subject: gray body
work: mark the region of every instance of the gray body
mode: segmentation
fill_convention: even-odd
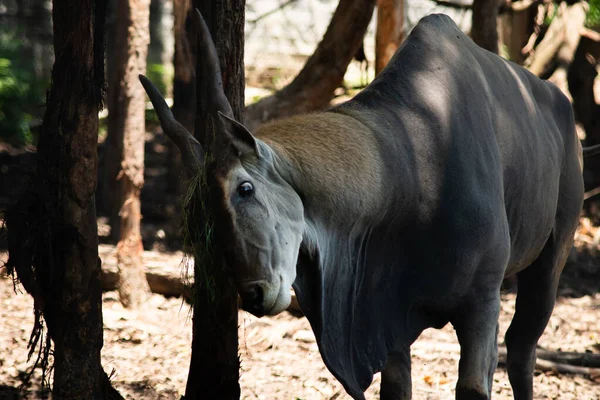
[[[445,15],[432,15],[422,19],[381,74],[355,98],[326,112],[294,117],[264,125],[253,136],[231,117],[226,100],[216,100],[223,141],[217,147],[217,162],[207,172],[218,185],[223,223],[216,227],[216,233],[227,239],[226,260],[233,268],[244,308],[259,316],[283,311],[289,303],[289,286],[293,283],[301,307],[311,324],[325,364],[353,397],[362,400],[375,372],[382,371],[381,399],[407,399],[411,397],[410,346],[424,329],[453,323],[461,346],[457,399],[489,399],[497,358],[497,336],[502,278],[516,273],[519,287],[515,315],[506,336],[508,371],[515,399],[533,399],[532,378],[536,345],[553,309],[559,277],[571,247],[583,199],[582,150],[576,135],[571,104],[558,88],[535,77],[524,69],[478,47]],[[186,160],[202,157],[202,146],[180,129],[157,94],[143,80],[167,134],[176,141]],[[215,91],[220,90],[220,74],[214,51],[208,47],[206,64],[215,70]],[[186,164],[193,175],[197,168],[190,160]]]
[[[324,361],[350,394],[358,399],[371,382],[373,373],[383,369],[390,353],[406,351],[423,329],[452,322],[474,348],[473,368],[479,370],[483,361],[493,371],[500,284],[504,276],[517,274],[538,260],[531,268],[537,271],[518,276],[520,287],[530,274],[537,283],[527,283],[518,297],[545,297],[540,305],[528,304],[535,312],[522,316],[528,325],[514,328],[533,331],[522,334],[526,349],[530,353],[551,312],[558,278],[570,248],[582,203],[581,150],[575,131],[570,101],[552,84],[542,81],[522,68],[478,47],[445,16],[431,15],[420,22],[383,72],[364,90],[353,99],[329,111],[357,119],[375,140],[381,174],[362,187],[348,186],[348,190],[365,190],[358,196],[378,199],[356,208],[345,204],[341,193],[331,206],[321,198],[306,198],[304,205],[310,232],[305,236],[294,286],[301,306],[313,326]],[[318,145],[336,151],[341,136],[321,134]],[[357,178],[345,168],[336,171],[336,180]],[[464,382],[467,388],[482,392],[480,381]],[[256,137],[268,140],[272,126],[258,132]],[[276,139],[286,148],[285,134]],[[307,176],[308,183],[320,178]]]

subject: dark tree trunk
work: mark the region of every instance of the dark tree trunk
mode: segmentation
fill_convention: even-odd
[[[121,303],[126,307],[138,308],[150,292],[143,269],[142,260],[143,249],[140,231],[141,212],[140,207],[140,192],[143,185],[145,120],[144,112],[145,93],[138,80],[138,74],[145,73],[149,36],[149,0],[120,0],[116,9],[114,48],[115,53],[113,81],[109,83],[110,87],[108,129],[108,136],[112,145],[106,150],[112,152],[118,151],[118,157],[113,157],[119,167],[116,178],[117,182],[116,191],[110,194],[116,199],[115,207],[119,210],[118,219],[111,221],[111,227],[119,226],[119,241],[117,247],[117,255],[120,279],[118,287]]]
[[[568,86],[573,99],[573,106],[577,120],[584,127],[586,134],[586,145],[594,145],[600,143],[600,121],[597,116],[600,116],[600,105],[596,103],[594,91],[594,83],[598,74],[598,60],[600,60],[600,34],[596,40],[586,37],[582,37],[568,72]],[[586,164],[593,159],[598,159],[598,157],[586,158]]]
[[[122,142],[119,142],[117,135],[107,134],[104,144],[103,159],[101,162],[102,167],[101,174],[102,178],[100,183],[101,189],[103,211],[107,213],[110,226],[110,239],[112,243],[117,243],[120,237],[120,224],[118,199],[116,195],[119,191],[119,184],[117,177],[120,170],[120,159],[122,152]],[[107,107],[109,111],[117,106],[112,104],[116,99],[118,95],[118,87],[113,83],[117,82],[118,68],[115,67],[117,60],[117,35],[122,34],[122,30],[117,26],[118,8],[120,0],[108,1],[106,32],[106,65],[111,66],[106,69],[106,76],[108,84],[107,91]],[[111,123],[109,118],[108,124]]]
[[[202,259],[196,257],[194,270],[195,278],[194,297],[192,354],[185,396],[188,400],[201,398],[236,399],[240,398],[238,344],[237,293],[231,273],[224,265],[222,256],[219,252],[219,244],[216,240],[211,247],[211,257]],[[200,10],[208,26],[215,43],[220,61],[224,91],[231,105],[236,118],[242,122],[244,103],[244,72],[243,65],[245,0],[219,0],[211,2],[195,0],[193,5]],[[196,74],[197,111],[195,125],[195,136],[199,138],[215,137],[209,113],[209,103],[214,100],[207,98],[207,80],[199,78],[207,75],[202,69],[202,64],[198,62]],[[201,195],[210,212],[211,194],[206,192]],[[210,276],[210,283],[205,279]],[[196,195],[196,202],[200,200]]]
[[[41,333],[40,315],[45,319],[49,335],[54,343],[54,374],[53,399],[89,399],[120,398],[119,394],[113,389],[101,365],[100,353],[103,342],[103,328],[97,229],[95,207],[98,125],[98,111],[102,101],[102,90],[104,83],[104,66],[103,43],[106,2],[99,0],[62,1],[54,0],[53,5],[53,21],[55,62],[52,73],[52,85],[49,93],[38,148],[38,175],[31,189],[7,215],[9,250],[8,270],[16,270],[19,279],[27,291],[34,296],[36,311],[36,324],[33,338]]]
[[[473,0],[472,13],[472,20],[471,37],[475,43],[481,47],[497,54],[499,50],[498,45],[499,36],[498,36],[497,21],[502,0]]]
[[[196,42],[194,29],[190,26],[189,15],[191,8],[191,0],[174,0],[173,10],[174,16],[174,25],[175,47],[173,63],[174,68],[173,91],[173,104],[172,111],[176,119],[190,132],[194,132],[195,106],[195,60],[194,47]],[[168,191],[172,193],[183,193],[184,184],[182,165],[180,152],[171,140],[169,142]]]
[[[341,86],[347,67],[361,45],[373,13],[376,0],[340,0],[325,35],[315,51],[298,75],[290,84],[273,95],[260,100],[246,109],[246,125],[251,131],[259,125],[270,120],[317,110],[327,107],[334,94],[335,89]]]
[[[573,106],[577,120],[583,127],[585,131],[585,146],[600,144],[600,104],[596,103],[594,92],[594,84],[598,74],[598,60],[600,60],[600,35],[595,38],[582,37],[568,72],[568,86],[573,99]],[[587,191],[600,186],[600,156],[586,158],[584,162],[584,180]],[[592,201],[598,201],[596,197]]]
[[[377,0],[377,17],[376,40],[375,50],[376,54],[375,69],[376,74],[379,74],[388,63],[404,39],[404,0]]]

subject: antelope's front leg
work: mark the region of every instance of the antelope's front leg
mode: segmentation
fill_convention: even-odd
[[[459,377],[456,388],[456,400],[489,400],[491,396],[493,377],[497,364],[497,348],[498,320],[500,308],[499,291],[489,299],[478,298],[470,301],[450,320],[454,326],[461,349],[459,368]]]
[[[382,372],[382,380],[380,390],[380,400],[411,400],[411,364],[410,345],[399,350],[391,352],[388,357],[388,360]]]

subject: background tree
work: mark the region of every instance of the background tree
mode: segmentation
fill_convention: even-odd
[[[174,44],[173,25],[173,0],[150,0],[149,29],[150,37],[147,58],[147,73],[156,83],[162,91],[165,96],[172,97],[172,64]]]
[[[512,3],[508,6],[501,7],[501,14],[499,19],[498,32],[503,49],[499,49],[502,56],[518,64],[522,64],[526,56],[526,47],[535,29],[539,35],[540,27],[544,20],[538,22],[538,4],[519,2],[518,4]],[[539,7],[544,7],[540,4]]]
[[[218,253],[219,244],[216,238],[209,249],[210,257],[200,257],[195,253],[194,275],[193,328],[192,353],[185,395],[186,400],[208,397],[223,399],[239,399],[240,393],[239,378],[237,292],[231,273],[225,266],[222,254]],[[195,0],[193,5],[202,13],[216,46],[221,68],[223,87],[236,119],[243,122],[244,99],[244,68],[243,70],[245,0],[218,0],[211,2]],[[205,70],[205,63],[199,57],[196,69],[196,88],[197,108],[195,126],[195,135],[202,143],[204,138],[214,138],[215,134],[210,113],[212,98],[208,98],[208,88],[211,83],[201,77],[212,79],[212,74]],[[208,209],[207,214],[211,215],[210,202],[211,195],[205,185],[206,190],[200,194],[196,191],[191,203],[194,211],[203,208],[198,202],[203,202]],[[201,221],[191,212],[188,216],[188,227]],[[205,144],[205,150],[210,151],[210,142]],[[201,54],[199,46],[195,54]],[[204,219],[204,223],[212,223]]]
[[[499,50],[498,43],[499,38],[498,36],[497,21],[502,0],[473,0],[472,13],[472,22],[471,37],[475,43],[484,48],[497,54]]]
[[[113,41],[114,61],[112,66],[114,70],[110,76],[108,105],[109,109],[107,146],[106,151],[112,154],[110,164],[106,166],[112,170],[110,179],[114,179],[118,183],[111,185],[114,191],[107,194],[114,199],[112,207],[119,212],[111,220],[111,231],[118,232],[117,254],[119,274],[118,290],[122,304],[127,307],[137,307],[143,302],[150,291],[144,272],[142,260],[143,247],[140,230],[141,214],[140,193],[144,180],[145,98],[143,89],[138,80],[138,75],[146,72],[146,61],[149,39],[149,0],[117,0]]]
[[[15,271],[19,280],[34,299],[36,321],[30,345],[36,346],[42,335],[42,315],[54,345],[54,369],[53,398],[85,399],[120,398],[102,368],[100,354],[103,341],[100,276],[100,267],[95,206],[98,126],[98,111],[102,104],[102,88],[104,84],[104,29],[106,2],[101,0],[83,0],[77,1],[53,0],[53,24],[55,61],[37,153],[37,176],[30,189],[7,214],[9,260],[7,266],[9,271]],[[47,347],[43,361],[47,361],[49,351]]]
[[[274,94],[264,98],[246,108],[245,124],[251,131],[265,121],[326,108],[333,97],[335,91],[342,83],[348,65],[356,54],[362,43],[374,10],[375,0],[340,0],[322,40],[313,54],[296,77],[290,84]]]
[[[172,111],[176,119],[190,132],[194,132],[195,106],[195,47],[196,42],[195,31],[188,22],[191,8],[191,0],[174,0],[173,8],[174,20],[174,41],[175,47],[173,61],[174,72],[173,83],[173,104]],[[167,189],[172,193],[183,193],[183,183],[181,159],[178,148],[169,140],[168,150],[169,154],[168,174],[169,178]]]
[[[375,53],[375,74],[379,74],[388,63],[404,39],[404,0],[377,0],[377,19]]]

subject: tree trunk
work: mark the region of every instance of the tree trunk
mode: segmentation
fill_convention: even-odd
[[[89,399],[122,398],[112,387],[101,365],[100,353],[103,341],[103,328],[97,229],[95,207],[98,125],[98,111],[102,101],[102,89],[104,82],[104,29],[106,2],[99,0],[62,1],[54,0],[53,5],[53,20],[55,63],[38,147],[37,162],[38,175],[30,190],[7,215],[9,255],[8,270],[15,271],[26,290],[33,295],[36,312],[36,321],[30,345],[34,347],[42,334],[42,314],[54,345],[54,376],[53,399]]]
[[[144,177],[145,93],[138,80],[138,74],[145,73],[149,36],[149,0],[120,0],[117,6],[116,13],[114,81],[109,83],[111,89],[109,107],[108,133],[112,143],[118,144],[120,168],[116,178],[118,182],[118,192],[111,194],[118,200],[119,220],[119,241],[117,247],[117,255],[120,278],[118,288],[121,303],[126,307],[138,308],[150,292],[143,270],[142,259],[143,249],[140,230],[140,192],[144,181]],[[114,147],[106,151],[115,151]]]
[[[122,151],[122,142],[117,135],[111,134],[119,127],[115,126],[112,130],[110,125],[115,119],[108,118],[108,132],[104,144],[103,160],[101,162],[102,169],[101,172],[100,192],[102,196],[102,207],[108,216],[110,228],[110,239],[112,243],[117,243],[120,237],[119,199],[116,195],[119,191],[119,184],[117,177],[120,170],[120,162]],[[116,68],[117,56],[117,36],[122,34],[122,29],[117,24],[118,6],[121,0],[108,1],[106,32],[106,38],[107,42],[106,51],[106,65],[111,66],[106,72],[106,77],[108,81],[107,90],[107,107],[109,111],[116,108],[119,94],[119,89],[117,83],[118,68]]]
[[[537,8],[535,4],[530,7],[517,11],[513,10],[503,13],[500,17],[500,30],[501,42],[504,46],[506,53],[502,55],[514,62],[521,65],[526,58],[522,51],[531,35],[534,30],[534,23],[537,12]]]
[[[172,97],[172,80],[170,79],[172,71],[173,51],[173,3],[169,0],[151,0],[150,5],[150,40],[147,61],[148,67],[158,68],[161,75],[161,87],[165,88],[164,97]]]
[[[202,259],[196,254],[194,266],[194,296],[192,354],[185,395],[188,400],[201,398],[236,399],[240,398],[238,344],[237,293],[231,272],[225,266],[222,255],[218,250],[220,246],[217,238],[210,248],[211,257]],[[211,2],[195,0],[193,5],[200,10],[209,28],[219,56],[224,90],[237,120],[242,121],[244,105],[244,72],[243,65],[245,0],[218,0]],[[195,137],[200,138],[210,138],[215,136],[209,114],[209,103],[214,100],[207,98],[207,81],[199,77],[207,76],[202,69],[202,63],[197,63],[196,75],[197,110],[195,125]],[[203,201],[208,210],[209,215],[213,213],[211,203],[214,194],[207,191],[199,196],[197,191],[193,200],[196,210],[200,209],[198,201]],[[191,213],[191,224],[199,222]]]
[[[174,14],[174,25],[175,47],[173,62],[174,69],[173,90],[173,104],[172,111],[176,119],[190,132],[194,132],[195,106],[195,58],[194,49],[196,33],[193,28],[187,29],[189,13],[191,9],[191,0],[174,0],[173,10]],[[179,151],[173,142],[169,141],[168,147],[169,157],[168,174],[169,178],[167,190],[172,193],[183,194],[184,184],[181,156]]]
[[[600,106],[595,99],[594,86],[598,73],[597,66],[600,59],[600,35],[595,34],[596,38],[583,36],[580,42],[568,72],[568,86],[573,99],[573,103],[576,119],[583,127],[585,131],[585,146],[600,144],[600,138]],[[600,157],[590,157],[585,159],[583,173],[586,190],[594,189],[600,185]]]
[[[335,89],[341,85],[348,65],[361,45],[373,13],[375,0],[340,0],[325,35],[315,51],[298,75],[290,84],[273,95],[262,99],[246,108],[245,124],[251,131],[261,124],[270,120],[321,109],[327,107],[334,94]]]
[[[379,74],[388,63],[404,39],[404,0],[377,0],[377,25],[375,50],[376,54],[375,69],[376,75]]]
[[[472,20],[471,37],[475,43],[481,47],[497,54],[498,54],[498,36],[497,21],[501,4],[501,0],[473,0],[472,13]]]
[[[597,38],[582,37],[573,59],[568,72],[568,86],[573,99],[573,106],[576,118],[584,127],[586,134],[586,145],[592,145],[600,143],[600,122],[597,117],[600,115],[600,106],[596,101],[594,90],[594,83],[598,75],[597,65],[600,58],[600,33]],[[586,158],[586,164],[594,159],[598,159],[598,157]]]

